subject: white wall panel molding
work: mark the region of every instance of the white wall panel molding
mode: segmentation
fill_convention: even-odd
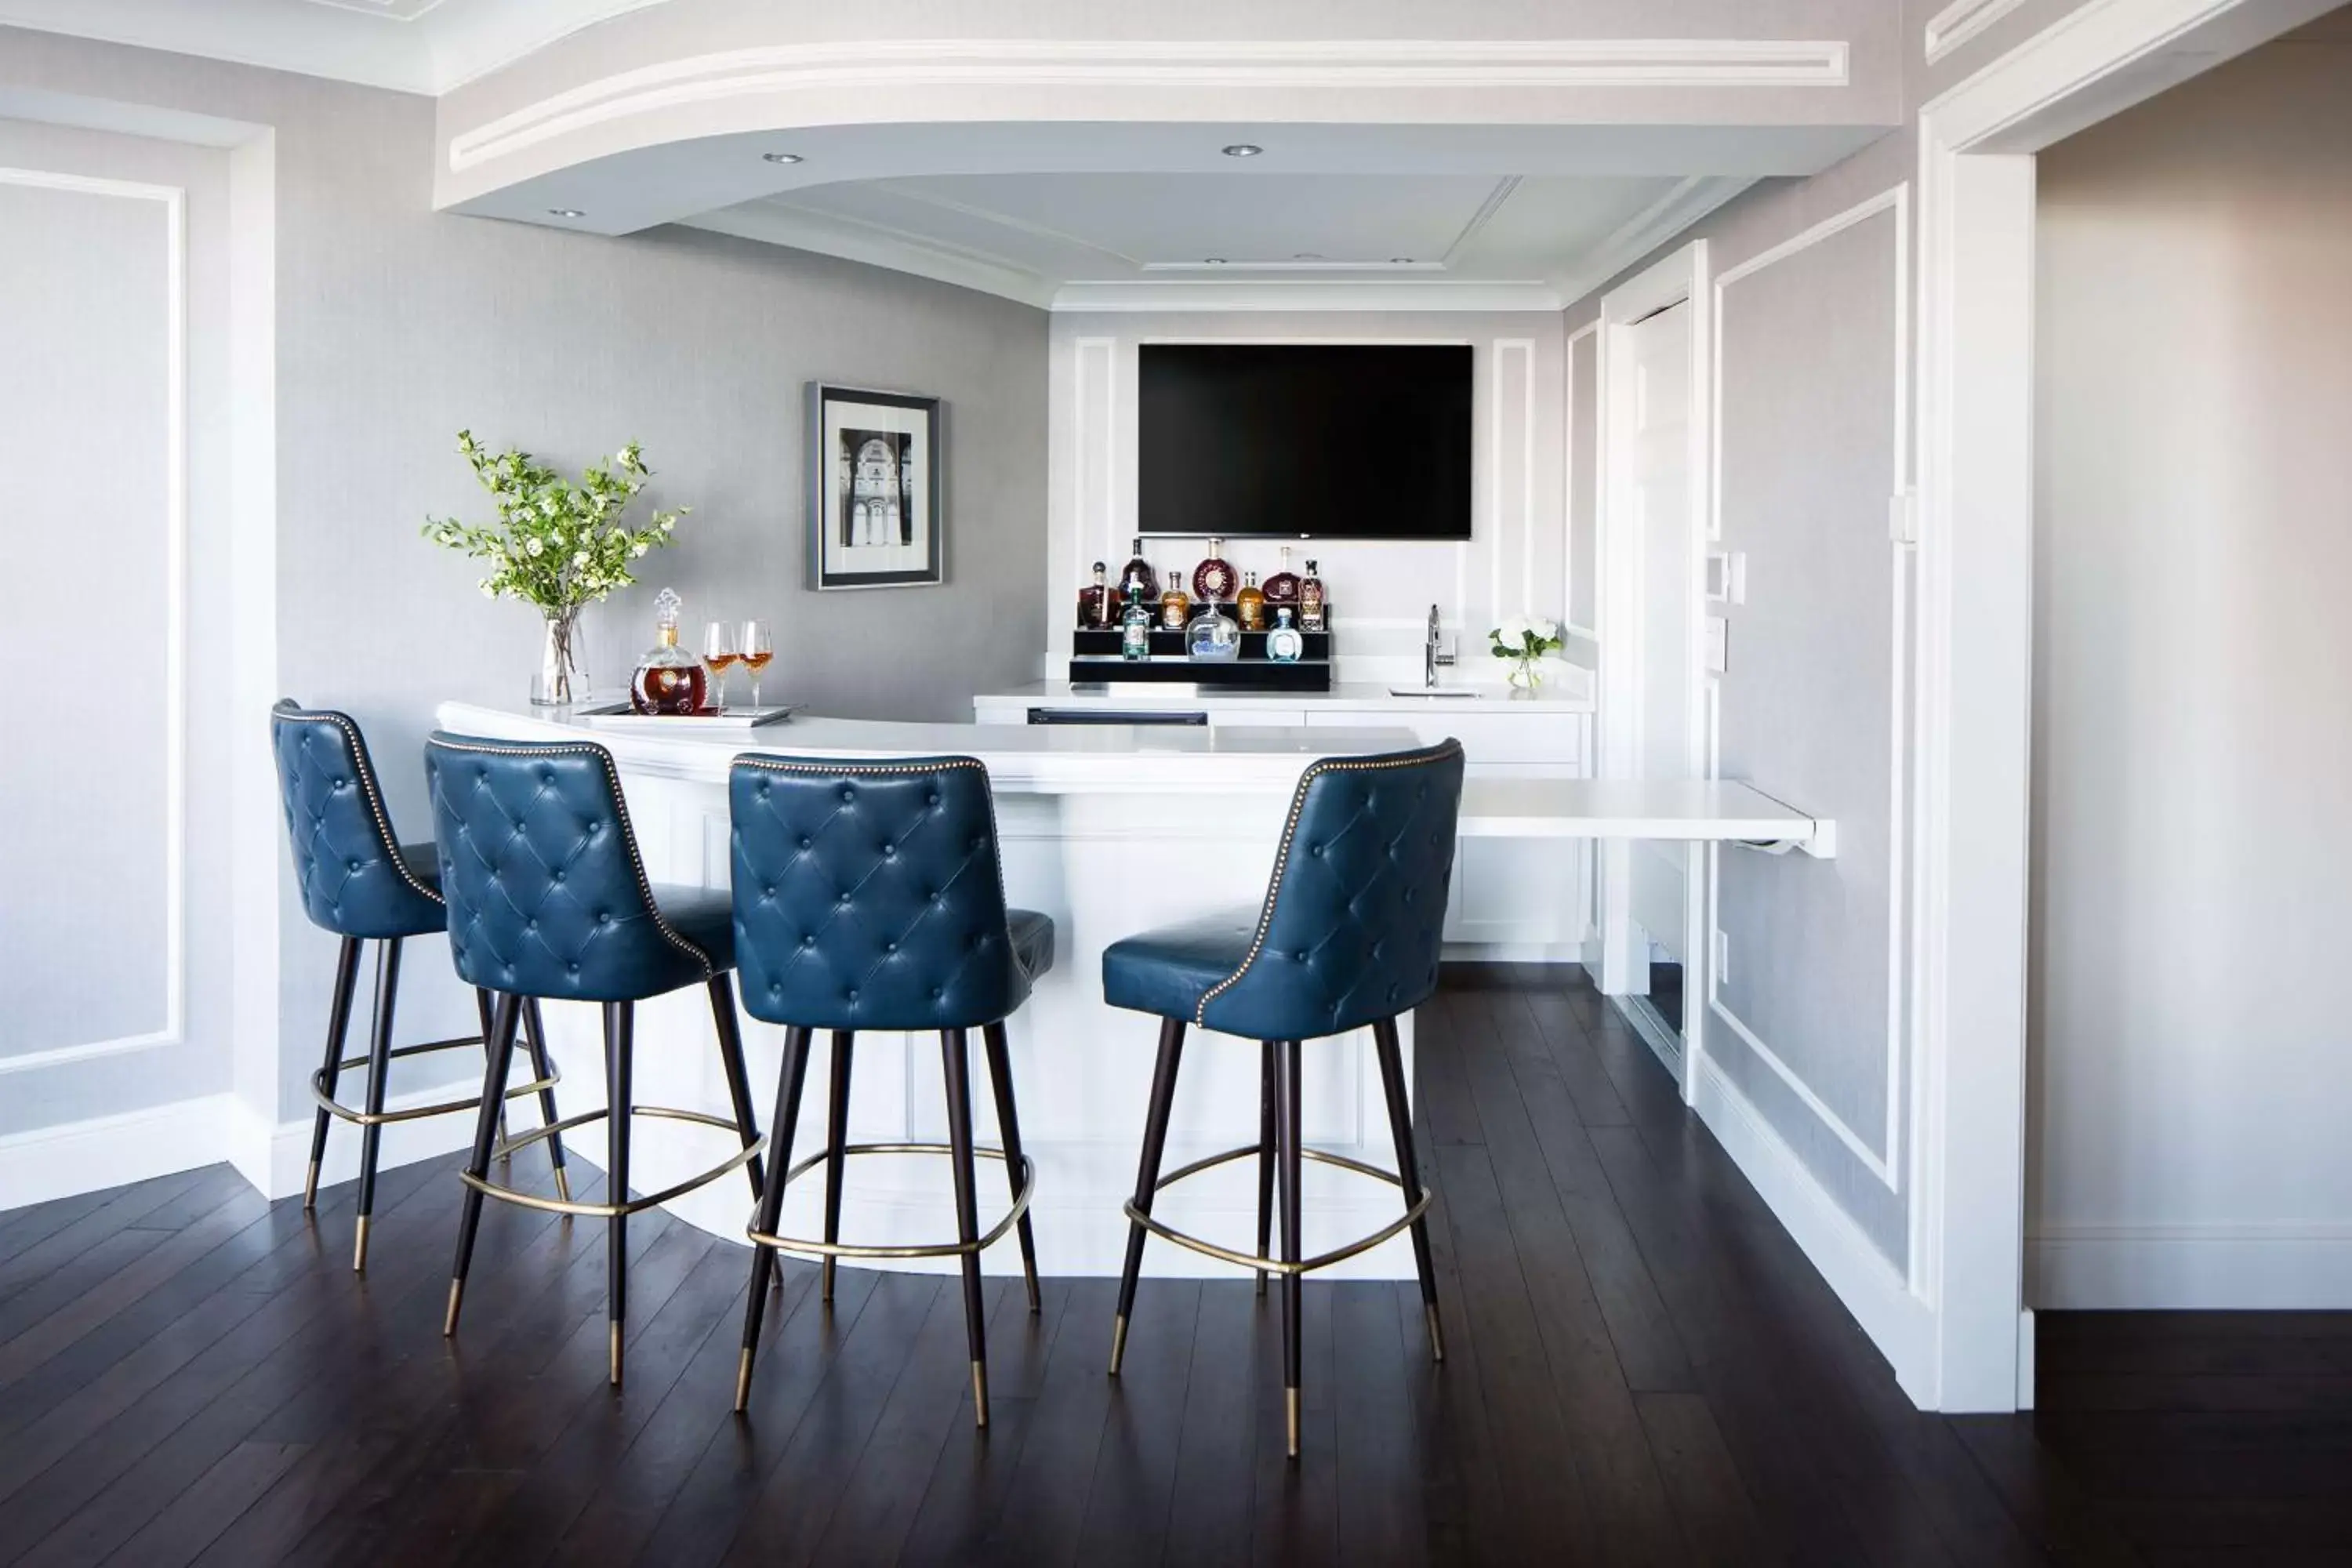
[[[548,96],[451,137],[446,167],[459,174],[575,132],[665,110],[812,91],[993,88],[1029,91],[1070,88],[1285,92],[1306,89],[1371,89],[1403,95],[1427,90],[1614,87],[1703,89],[1843,87],[1849,82],[1848,47],[1843,40],[1486,40],[1399,39],[1129,41],[1057,39],[858,39],[785,44],[714,52],[618,72]]]
[[[1930,17],[1924,28],[1923,44],[1926,61],[1932,66],[1959,46],[1977,37],[2019,7],[2024,0],[1955,0]]]
[[[1904,1179],[1905,1117],[1906,920],[1911,890],[1906,847],[1909,829],[1909,606],[1916,560],[1908,543],[1888,542],[1894,632],[1887,653],[1891,664],[1889,735],[1891,784],[1887,1015],[1885,1024],[1885,1103],[1881,1147],[1864,1137],[1722,999],[1721,975],[1709,972],[1708,1007],[1882,1184],[1897,1193],[1917,1185]],[[1724,344],[1734,285],[1884,214],[1893,219],[1894,310],[1890,395],[1893,405],[1894,454],[1891,467],[1898,493],[1909,488],[1911,353],[1909,184],[1905,181],[1715,275],[1714,400],[1708,479],[1710,540],[1722,540]],[[1707,896],[1709,940],[1717,929],[1718,850],[1711,850]]]
[[[1601,324],[1598,318],[1568,333],[1564,344],[1562,417],[1561,512],[1564,540],[1561,583],[1562,625],[1567,633],[1598,645],[1599,636],[1596,627],[1574,622],[1576,552],[1574,546],[1576,486],[1579,482],[1576,460],[1578,419],[1594,416],[1598,411],[1580,409],[1576,396],[1576,356],[1580,353],[1597,353],[1597,343],[1581,350],[1579,346],[1595,336]],[[1592,401],[1599,402],[1600,384],[1596,369]],[[1598,490],[1596,486],[1594,523],[1597,530]],[[1599,451],[1596,429],[1593,455],[1597,463]]]
[[[163,210],[164,237],[158,261],[165,290],[163,477],[164,512],[158,543],[164,558],[164,608],[155,670],[163,688],[162,762],[165,821],[163,864],[159,868],[164,908],[163,1016],[155,1029],[0,1057],[0,1076],[184,1043],[186,1035],[187,978],[186,954],[187,711],[186,695],[188,498],[187,466],[186,192],[183,187],[31,169],[0,167],[0,184],[87,195],[98,199],[156,203]]]

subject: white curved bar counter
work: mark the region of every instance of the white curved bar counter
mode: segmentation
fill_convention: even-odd
[[[1211,910],[1261,901],[1291,795],[1305,765],[1318,757],[1408,749],[1416,738],[1397,727],[1244,729],[979,726],[803,717],[751,731],[679,721],[676,732],[593,728],[562,715],[443,703],[436,721],[450,732],[508,740],[592,739],[614,753],[648,871],[656,881],[725,887],[729,872],[728,767],[739,752],[851,759],[977,755],[991,770],[1009,901],[1049,913],[1056,924],[1056,963],[1007,1026],[1024,1142],[1038,1173],[1034,1219],[1043,1273],[1115,1276],[1120,1262],[1156,1044],[1157,1021],[1102,1004],[1099,954],[1119,937]],[[1195,1028],[1190,1035],[1163,1170],[1257,1140],[1258,1045]],[[941,1058],[935,1035],[860,1034],[849,1122],[853,1142],[944,1140]],[[1302,1115],[1307,1142],[1392,1170],[1392,1152],[1368,1032],[1307,1045]],[[639,1007],[635,1091],[639,1100],[728,1113],[706,997],[695,987]],[[842,1238],[883,1245],[952,1239],[955,1221],[948,1173],[939,1160],[879,1156],[851,1163]],[[1237,1161],[1167,1194],[1156,1211],[1172,1225],[1253,1251],[1256,1190],[1254,1161]],[[1378,1229],[1396,1215],[1396,1189],[1308,1165],[1303,1215],[1307,1255]],[[604,1074],[596,1008],[551,1003],[546,1009],[566,1115],[602,1104]],[[648,1192],[711,1163],[710,1131],[646,1120],[635,1129],[634,1185]],[[712,1233],[740,1239],[751,1209],[747,1186],[730,1179],[677,1199],[672,1211]],[[780,1070],[782,1030],[744,1019],[754,1100],[765,1130]],[[794,1144],[796,1162],[823,1147],[828,1049],[818,1037]],[[1411,1251],[1398,1237],[1331,1270],[1339,1277],[1412,1279]],[[1194,1276],[1240,1272],[1185,1248],[1156,1241],[1146,1252],[1146,1273]],[[788,1194],[782,1233],[820,1235],[821,1175],[812,1171]],[[995,1117],[974,1035],[972,1098],[979,1141],[995,1142]],[[996,1165],[980,1169],[983,1231],[1008,1202]],[[1018,1250],[1007,1242],[982,1256],[990,1273],[1018,1273]],[[953,1259],[883,1262],[880,1266],[949,1271]],[[591,1139],[576,1153],[595,1163],[602,1147]],[[1399,1025],[1410,1064],[1411,1019]]]

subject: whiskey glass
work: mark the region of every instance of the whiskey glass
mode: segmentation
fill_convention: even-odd
[[[772,658],[772,645],[767,623],[758,619],[747,619],[742,625],[738,656],[751,675],[752,689],[752,706],[756,710],[761,705],[761,685],[762,673]]]
[[[712,673],[714,689],[711,700],[714,712],[726,711],[725,691],[727,670],[739,660],[740,655],[731,623],[714,620],[707,624],[703,639],[702,658]]]

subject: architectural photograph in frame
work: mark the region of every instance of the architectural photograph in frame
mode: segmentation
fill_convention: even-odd
[[[857,390],[813,382],[807,388],[810,587],[820,590],[936,584],[943,581],[943,520],[940,504],[940,400],[937,397]]]

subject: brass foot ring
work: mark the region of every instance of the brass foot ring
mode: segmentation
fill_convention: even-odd
[[[310,1075],[310,1089],[317,1105],[343,1121],[363,1126],[417,1120],[479,1108],[480,1095],[389,1111],[372,1112],[339,1102],[325,1088],[323,1068]],[[480,1047],[484,1043],[479,1037],[466,1037],[397,1047],[388,1054],[392,1060],[450,1049]],[[548,1077],[509,1088],[503,1098],[512,1100],[556,1087],[562,1076],[551,1064]],[[371,1058],[363,1055],[343,1059],[338,1065],[339,1083],[342,1073],[368,1068]]]
[[[764,1136],[740,1149],[731,1158],[706,1171],[648,1195],[618,1203],[587,1203],[520,1190],[461,1171],[460,1181],[486,1195],[534,1209],[563,1215],[609,1218],[640,1212],[664,1204],[742,1168],[763,1151],[767,1142]],[[493,1157],[503,1159],[516,1150],[609,1116],[609,1110],[600,1110],[582,1113],[518,1135],[494,1145]],[[629,1109],[631,1116],[685,1121],[718,1129],[740,1137],[740,1129],[732,1120],[710,1114],[667,1107],[640,1105]]]
[[[979,1253],[1005,1237],[1027,1210],[1034,1195],[1035,1176],[1034,1163],[1025,1154],[1022,1160],[1022,1184],[1007,1213],[992,1228],[971,1242],[884,1246],[814,1240],[772,1235],[756,1230],[756,1218],[745,1232],[751,1243],[782,1251],[822,1258],[901,1259],[967,1256]],[[840,1150],[844,1158],[875,1154],[954,1154],[952,1145],[933,1142],[847,1143]],[[795,1164],[784,1175],[785,1185],[827,1160],[833,1151],[826,1148]],[[975,1158],[1008,1162],[1003,1150],[975,1144],[971,1152]]]
[[[1307,1274],[1362,1253],[1404,1232],[1426,1209],[1434,1194],[1426,1188],[1417,1202],[1408,1206],[1399,1218],[1370,1234],[1318,1256],[1292,1263],[1237,1250],[1171,1227],[1129,1200],[1123,1205],[1127,1216],[1151,1234],[1209,1257],[1254,1270],[1286,1276]],[[1227,1163],[1260,1155],[1260,1146],[1250,1145],[1202,1158],[1160,1178],[1153,1186],[1154,1194],[1180,1182]],[[1301,1149],[1301,1159],[1329,1165],[1402,1188],[1402,1180],[1396,1174],[1349,1157],[1313,1149]]]

